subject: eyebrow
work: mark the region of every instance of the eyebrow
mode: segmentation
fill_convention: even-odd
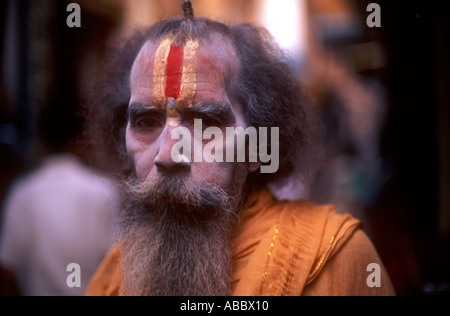
[[[229,105],[215,103],[213,102],[200,102],[190,107],[185,109],[181,112],[191,112],[196,114],[200,114],[209,115],[221,118],[223,120],[228,123],[235,123],[236,119]]]
[[[129,104],[128,109],[134,111],[145,111],[150,109],[155,110],[153,109],[158,109],[158,107],[153,105],[146,104],[138,102],[134,102],[134,103]]]
[[[213,102],[199,102],[191,107],[187,107],[182,109],[180,114],[187,114],[187,113],[208,115],[213,116],[222,120],[226,123],[235,123],[236,119],[229,105],[221,104]],[[136,102],[129,105],[127,111],[127,115],[128,119],[129,119],[138,115],[152,113],[158,113],[162,114],[166,111],[156,106],[150,106],[146,104]]]
[[[150,106],[140,103],[133,103],[131,104],[130,104],[127,110],[127,118],[129,119],[134,116],[136,116],[142,114],[153,113],[151,112],[158,113],[164,113],[165,111],[156,107],[152,106]]]

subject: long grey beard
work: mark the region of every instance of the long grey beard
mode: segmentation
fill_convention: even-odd
[[[123,208],[121,219],[121,258],[124,265],[124,280],[121,293],[125,295],[166,295],[215,296],[231,294],[230,276],[231,272],[231,260],[230,241],[233,224],[237,218],[237,211],[240,207],[241,199],[237,192],[228,193],[216,186],[193,183],[179,178],[170,178],[158,177],[147,183],[139,184],[134,180],[128,182],[124,191]]]

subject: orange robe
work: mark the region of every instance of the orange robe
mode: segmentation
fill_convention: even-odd
[[[239,224],[233,236],[232,248],[233,258],[232,281],[233,295],[241,296],[320,295],[395,295],[394,291],[388,275],[374,247],[361,228],[361,223],[349,215],[338,214],[330,204],[321,206],[302,200],[293,202],[276,200],[269,191],[266,189],[252,194],[240,218]],[[122,277],[119,246],[115,245],[90,281],[86,295],[120,295]],[[380,287],[374,286],[369,281],[373,280],[375,270],[367,270],[368,264],[377,263],[380,268],[379,273]]]

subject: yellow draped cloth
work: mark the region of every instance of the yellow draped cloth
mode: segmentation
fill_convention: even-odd
[[[231,248],[233,256],[232,279],[233,296],[281,296],[316,295],[320,296],[337,295],[395,295],[394,291],[388,275],[373,245],[361,228],[361,223],[351,216],[337,213],[331,205],[317,205],[307,201],[277,201],[268,190],[264,189],[251,195],[234,232]],[[104,295],[108,296],[121,295],[122,271],[119,242],[109,252],[90,282],[86,294],[95,296]],[[379,271],[366,269],[372,263],[378,264]],[[375,287],[371,281],[378,277],[378,282]]]

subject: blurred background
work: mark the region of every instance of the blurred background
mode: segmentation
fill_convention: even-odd
[[[288,198],[307,198],[320,203],[333,203],[340,212],[349,212],[362,220],[366,231],[378,250],[398,295],[437,295],[450,293],[450,78],[450,37],[448,1],[430,0],[392,1],[382,0],[192,0],[195,15],[218,20],[227,24],[250,23],[266,27],[285,51],[288,59],[309,91],[320,121],[320,134],[325,154],[316,177],[308,185],[296,180],[278,192],[280,196]],[[84,154],[74,141],[82,130],[83,119],[78,115],[80,96],[96,72],[110,39],[168,17],[182,15],[181,0],[76,0],[81,8],[81,28],[69,28],[66,24],[68,0],[8,0],[0,2],[0,203],[5,204],[16,181],[36,168],[50,155],[60,152],[70,152],[84,162]],[[367,24],[367,5],[373,1],[381,7],[381,28],[370,28]],[[1,231],[5,231],[4,214],[0,214]]]

